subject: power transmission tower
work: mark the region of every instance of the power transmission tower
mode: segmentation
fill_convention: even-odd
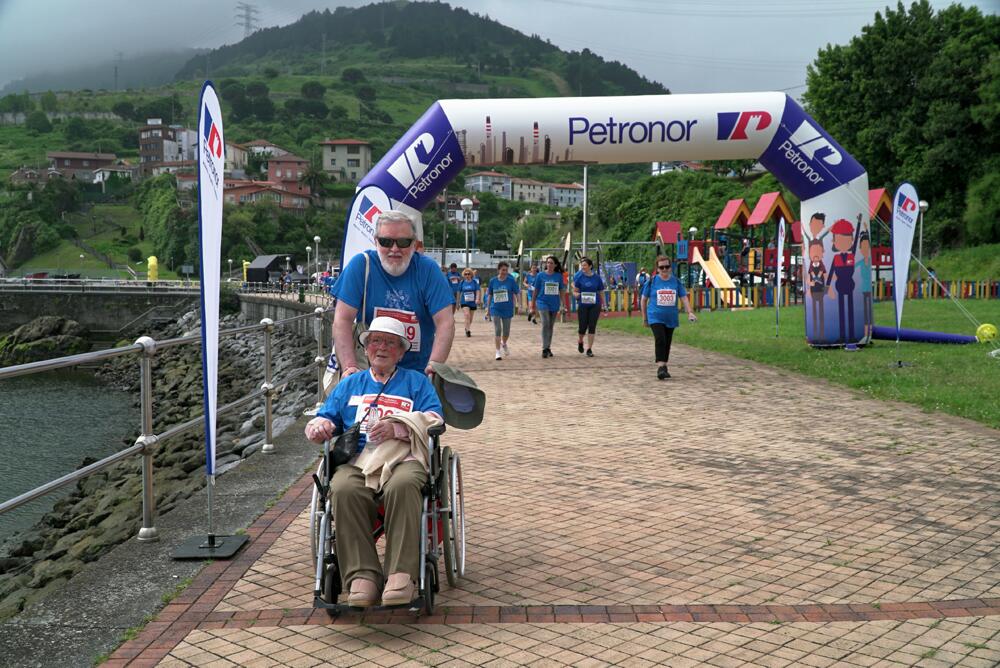
[[[118,92],[118,87],[119,67],[123,60],[123,53],[120,51],[115,51],[114,72],[114,91]]]
[[[326,35],[325,31],[322,35],[321,65],[321,75],[325,75],[325,70],[326,58],[325,54],[326,50]]]
[[[250,36],[259,26],[258,18],[259,10],[256,5],[245,2],[238,2],[236,5],[236,26],[242,26],[244,30],[244,38]]]

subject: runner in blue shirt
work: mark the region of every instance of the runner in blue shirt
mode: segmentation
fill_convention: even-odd
[[[532,312],[540,312],[542,317],[542,358],[552,357],[551,344],[556,315],[562,310],[562,300],[566,292],[562,269],[558,260],[553,256],[548,256],[545,263],[545,271],[538,273],[534,280]]]
[[[498,275],[491,279],[487,288],[487,298],[490,304],[489,308],[493,318],[494,326],[496,353],[495,359],[499,360],[509,355],[508,341],[510,333],[510,326],[514,313],[515,296],[519,294],[519,288],[517,280],[509,273],[509,264],[502,260],[498,265]]]
[[[684,287],[671,273],[671,260],[665,256],[658,256],[656,263],[657,273],[645,284],[642,299],[641,308],[643,315],[643,323],[651,328],[655,341],[655,356],[658,367],[657,378],[661,380],[671,377],[667,368],[673,333],[679,324],[677,302],[679,298],[687,311],[689,322],[696,322],[697,318],[693,312]]]
[[[480,295],[480,284],[474,277],[473,271],[466,267],[463,271],[463,279],[459,284],[459,304],[463,311],[464,317],[465,333],[467,337],[471,337],[471,326],[474,312],[478,306]]]
[[[453,314],[456,309],[459,301],[458,294],[458,285],[462,279],[461,274],[458,272],[456,263],[451,263],[449,270],[446,275],[454,297],[454,302],[452,308]]]
[[[584,353],[584,333],[588,334],[586,352],[587,357],[593,357],[592,349],[598,321],[602,308],[604,284],[601,276],[593,271],[593,261],[588,257],[582,257],[580,261],[581,269],[574,277],[573,284],[573,293],[578,303],[577,309],[578,329],[578,353]]]
[[[411,218],[403,212],[387,211],[378,216],[375,233],[378,250],[356,254],[346,266],[337,285],[337,301],[333,328],[335,347],[343,378],[358,371],[352,323],[363,318],[366,324],[379,316],[393,317],[403,324],[410,346],[399,366],[433,374],[430,362],[446,362],[451,349],[454,333],[454,320],[451,310],[453,298],[449,285],[436,262],[415,252],[416,228]],[[365,290],[366,256],[368,269],[367,290]],[[363,303],[366,312],[359,313]]]
[[[538,267],[532,264],[528,274],[524,277],[523,286],[525,290],[527,306],[526,311],[528,321],[537,324],[537,320],[533,320],[533,313],[532,309],[534,290],[534,282],[538,274]]]

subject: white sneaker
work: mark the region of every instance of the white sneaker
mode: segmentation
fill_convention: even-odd
[[[503,343],[501,349],[502,356],[505,357],[509,356],[510,352],[507,343]]]
[[[497,350],[495,356],[495,360],[499,361],[500,360],[502,359],[501,351],[499,350]]]

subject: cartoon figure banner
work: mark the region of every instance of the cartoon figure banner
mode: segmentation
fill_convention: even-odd
[[[393,208],[413,215],[422,236],[421,210],[466,166],[559,164],[572,165],[686,160],[757,159],[802,200],[801,219],[809,222],[804,279],[808,279],[806,337],[813,346],[868,342],[862,275],[866,260],[858,256],[859,244],[868,231],[867,175],[864,169],[793,100],[783,93],[766,93],[481,100],[445,100],[436,102],[361,181],[346,222],[342,261],[346,264],[355,253],[374,247],[374,226],[380,212]]]

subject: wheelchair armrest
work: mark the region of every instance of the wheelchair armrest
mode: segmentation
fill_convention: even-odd
[[[438,437],[446,432],[446,426],[443,422],[441,425],[433,426],[428,429],[428,435],[432,437]]]

